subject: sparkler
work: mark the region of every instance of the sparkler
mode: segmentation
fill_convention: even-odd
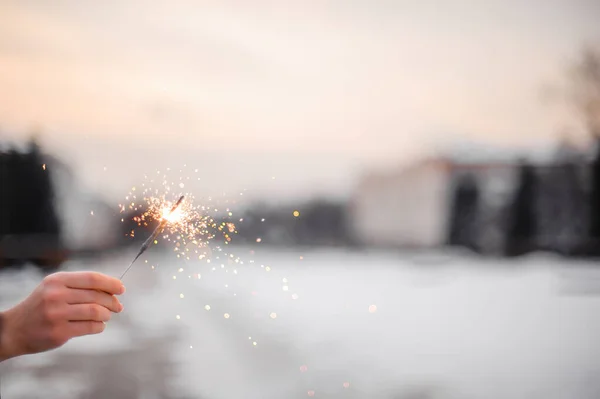
[[[164,215],[160,223],[153,232],[151,236],[143,243],[139,251],[133,260],[120,277],[121,281],[123,278],[133,265],[136,260],[145,252],[158,236],[164,229],[169,221],[169,217],[173,214],[182,202],[184,198],[183,194],[172,207],[168,213],[169,214]]]

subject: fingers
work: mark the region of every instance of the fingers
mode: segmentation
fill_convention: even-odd
[[[67,321],[90,321],[105,322],[111,319],[111,313],[106,307],[96,304],[77,304],[68,306]]]
[[[72,289],[68,291],[66,300],[69,305],[86,304],[97,304],[102,306],[113,312],[118,313],[123,310],[123,306],[119,301],[117,297],[102,291],[78,289]]]
[[[63,272],[57,274],[67,287],[77,289],[99,290],[114,295],[119,295],[125,292],[125,288],[119,279],[96,272]]]
[[[94,334],[98,334],[104,331],[106,324],[100,321],[73,321],[68,323],[69,332],[71,337],[75,337]]]

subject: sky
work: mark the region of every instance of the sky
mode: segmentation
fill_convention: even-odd
[[[188,165],[201,169],[201,189],[208,193],[254,190],[257,196],[294,198],[319,194],[338,195],[350,192],[358,176],[371,168],[405,163],[442,143],[458,139],[519,146],[551,142],[565,129],[581,134],[570,109],[544,99],[544,88],[560,83],[569,64],[586,44],[600,43],[600,3],[593,0],[472,1],[312,0],[244,0],[157,2],[108,0],[100,2],[1,0],[0,5],[0,133],[6,138],[25,137],[38,127],[42,143],[75,167],[82,185],[111,196],[126,195],[127,188],[139,182],[142,175],[158,168]]]

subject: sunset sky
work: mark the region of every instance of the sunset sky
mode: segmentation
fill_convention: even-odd
[[[568,65],[586,43],[600,42],[600,2],[592,0],[479,1],[301,0],[144,2],[4,1],[0,2],[0,132],[7,137],[23,137],[35,126],[42,127],[42,142],[76,167],[83,184],[117,196],[151,168],[189,163],[205,171],[204,189],[219,190],[255,189],[263,193],[277,193],[290,197],[320,192],[341,193],[348,189],[362,168],[399,163],[456,136],[505,145],[527,145],[556,139],[560,130],[578,130],[568,109],[542,101],[545,86],[559,84]]]

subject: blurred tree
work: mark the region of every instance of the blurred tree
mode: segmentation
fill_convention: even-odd
[[[565,86],[561,87],[552,85],[543,88],[543,100],[567,102],[575,111],[583,126],[595,149],[594,157],[588,170],[589,174],[585,184],[587,200],[586,209],[587,214],[586,223],[587,236],[585,243],[581,243],[582,253],[600,253],[600,45],[592,45],[583,49],[578,58],[571,66],[568,72],[568,79]]]
[[[595,143],[595,153],[590,169],[590,186],[589,203],[590,207],[589,228],[589,237],[594,247],[599,248],[593,252],[600,250],[600,47],[594,48],[590,47],[584,50],[579,60],[574,64],[571,75],[572,79],[570,94],[570,99],[583,119],[585,126]]]
[[[223,222],[234,222],[238,231],[234,238],[235,243],[254,243],[259,237],[263,245],[322,245],[335,246],[352,244],[347,226],[347,205],[342,202],[335,202],[324,199],[316,199],[303,204],[295,204],[295,206],[272,206],[258,203],[248,208],[243,214],[243,222],[238,223],[234,220],[224,219]],[[292,213],[296,208],[300,209],[300,214],[297,218]]]
[[[30,208],[28,214],[30,215],[29,226],[29,230],[39,233],[48,234],[59,237],[61,233],[60,225],[55,207],[55,195],[50,173],[46,169],[46,164],[37,141],[34,137],[29,143],[28,152],[27,172],[28,176],[27,189],[29,197]]]
[[[13,252],[8,261],[16,264],[29,260],[41,266],[51,268],[58,265],[62,260],[60,250],[62,244],[60,222],[54,205],[54,190],[50,174],[47,170],[44,157],[36,141],[32,139],[28,144],[24,152],[12,149],[5,153],[0,153],[0,229],[0,238],[11,236],[19,241],[19,249],[15,249],[13,240],[10,244],[3,243],[2,251],[9,249]],[[17,254],[23,251],[27,252],[22,256]],[[11,259],[17,255],[20,259]]]
[[[571,73],[571,82],[569,94],[569,98],[582,118],[588,131],[596,140],[600,139],[600,46],[598,47],[587,47],[582,53],[578,61],[573,65]]]
[[[321,199],[317,199],[303,206],[300,217],[295,218],[294,237],[297,243],[307,245],[326,245],[333,246],[345,244],[349,243],[346,216],[346,208],[345,204],[337,203]]]
[[[524,254],[534,249],[535,240],[537,232],[536,214],[535,209],[536,198],[537,180],[533,166],[522,160],[519,170],[519,177],[517,187],[513,201],[510,207],[509,220],[506,243],[506,255],[511,256],[516,256]]]
[[[592,241],[600,243],[600,145],[596,144],[596,153],[591,164],[590,179],[591,179],[590,186],[590,211],[589,234]]]
[[[458,178],[455,189],[450,212],[450,226],[448,240],[448,244],[452,246],[463,246],[474,250],[478,250],[477,235],[476,226],[477,228],[477,219],[480,197],[479,189],[475,177],[470,174],[466,174]]]

